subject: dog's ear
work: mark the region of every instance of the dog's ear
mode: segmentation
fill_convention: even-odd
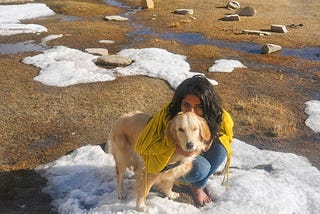
[[[207,143],[209,143],[210,137],[211,135],[209,127],[205,119],[199,116],[198,117],[200,121],[200,130],[201,138]]]
[[[176,144],[177,140],[176,132],[174,128],[175,128],[175,124],[174,120],[169,120],[171,121],[168,121],[165,131],[165,134],[170,142],[174,144]]]

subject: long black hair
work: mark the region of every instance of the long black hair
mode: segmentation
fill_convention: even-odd
[[[181,111],[181,103],[184,98],[189,95],[194,95],[199,97],[203,108],[203,113],[202,117],[207,121],[211,134],[211,140],[215,139],[219,130],[221,124],[222,118],[222,113],[221,100],[219,96],[214,89],[212,84],[208,81],[206,77],[202,75],[196,75],[192,77],[185,80],[177,87],[169,107],[168,111],[168,115],[171,120],[174,116]]]

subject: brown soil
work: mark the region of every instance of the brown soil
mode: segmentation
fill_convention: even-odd
[[[193,71],[199,71],[220,82],[216,88],[223,99],[225,108],[230,111],[235,122],[235,137],[260,148],[285,152],[290,152],[307,157],[313,165],[319,168],[320,136],[304,125],[307,116],[304,112],[305,102],[311,99],[320,99],[320,61],[311,61],[298,58],[282,56],[278,53],[267,55],[244,53],[207,45],[186,45],[173,41],[162,40],[154,34],[145,36],[142,41],[128,36],[138,24],[150,28],[156,33],[171,31],[176,32],[197,32],[209,39],[218,39],[242,42],[251,42],[260,44],[273,43],[286,47],[300,48],[309,47],[320,47],[319,32],[320,26],[318,9],[320,5],[318,0],[302,1],[296,0],[240,1],[242,6],[253,6],[259,12],[253,17],[242,17],[240,22],[228,22],[220,20],[225,15],[233,12],[224,8],[226,1],[196,0],[187,1],[167,0],[155,1],[155,9],[143,10],[131,16],[131,22],[109,22],[102,20],[105,15],[115,15],[123,13],[126,9],[107,5],[99,0],[59,0],[53,1],[41,0],[57,13],[82,18],[74,21],[61,21],[58,16],[42,19],[23,21],[27,23],[38,23],[48,28],[48,32],[40,35],[31,35],[0,36],[0,44],[12,43],[33,40],[39,42],[45,35],[64,33],[64,37],[48,42],[49,46],[62,45],[83,50],[87,48],[98,47],[107,48],[111,54],[127,47],[141,48],[150,47],[159,47],[175,53],[186,55]],[[40,192],[46,181],[33,171],[38,165],[50,162],[81,146],[89,144],[105,144],[109,139],[109,132],[114,122],[121,114],[134,109],[155,113],[162,105],[170,100],[173,90],[162,80],[140,76],[120,77],[114,81],[75,85],[61,88],[47,86],[33,80],[38,73],[38,68],[20,63],[23,58],[39,53],[24,53],[0,55],[0,94],[2,100],[0,122],[0,213],[53,213],[49,196]],[[216,60],[221,58],[238,59],[246,65],[248,69],[237,69],[231,73],[208,73],[207,70]],[[288,25],[303,23],[302,27],[288,28],[288,34],[274,34],[267,36],[244,35],[240,33],[245,29],[257,30],[270,28],[271,24]],[[179,8],[193,8],[196,19],[191,19],[187,16],[176,15],[171,12]],[[102,39],[114,40],[115,44],[110,45],[97,43]],[[139,6],[140,0],[125,1],[125,5]]]

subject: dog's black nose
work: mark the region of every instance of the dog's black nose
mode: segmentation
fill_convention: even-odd
[[[189,150],[193,149],[194,145],[193,142],[187,142],[186,146],[187,150]]]

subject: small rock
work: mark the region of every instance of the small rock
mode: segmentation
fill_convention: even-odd
[[[117,55],[108,55],[104,56],[99,56],[97,59],[97,64],[108,66],[117,66],[124,67],[130,65],[132,63],[132,59],[125,57]]]
[[[231,15],[227,15],[222,19],[225,21],[240,21],[240,16],[237,14],[233,14]]]
[[[271,44],[267,44],[263,46],[262,45],[261,52],[263,54],[267,54],[279,51],[281,50],[281,46],[279,45]]]
[[[141,0],[141,7],[144,9],[153,9],[154,7],[154,1],[152,0]]]
[[[246,34],[252,34],[262,36],[269,36],[272,34],[269,32],[264,31],[252,30],[243,30],[243,33]]]
[[[89,53],[94,54],[103,55],[101,56],[105,55],[108,55],[108,50],[103,48],[88,48],[84,50]]]
[[[237,12],[238,15],[241,16],[252,16],[256,15],[257,11],[256,13],[256,10],[252,7],[247,6],[249,7],[240,8]]]
[[[236,1],[232,1],[234,0],[230,1],[229,1],[226,6],[226,8],[228,8],[230,10],[235,10],[240,8],[240,3]]]
[[[286,33],[289,31],[285,28],[287,27],[283,25],[271,25],[271,31],[273,32],[282,33]]]
[[[116,15],[114,16],[106,16],[104,19],[108,21],[128,21],[128,18]]]
[[[193,9],[176,9],[174,12],[175,14],[184,15],[193,15]]]
[[[112,40],[99,40],[99,43],[109,44],[113,44],[116,42]]]

